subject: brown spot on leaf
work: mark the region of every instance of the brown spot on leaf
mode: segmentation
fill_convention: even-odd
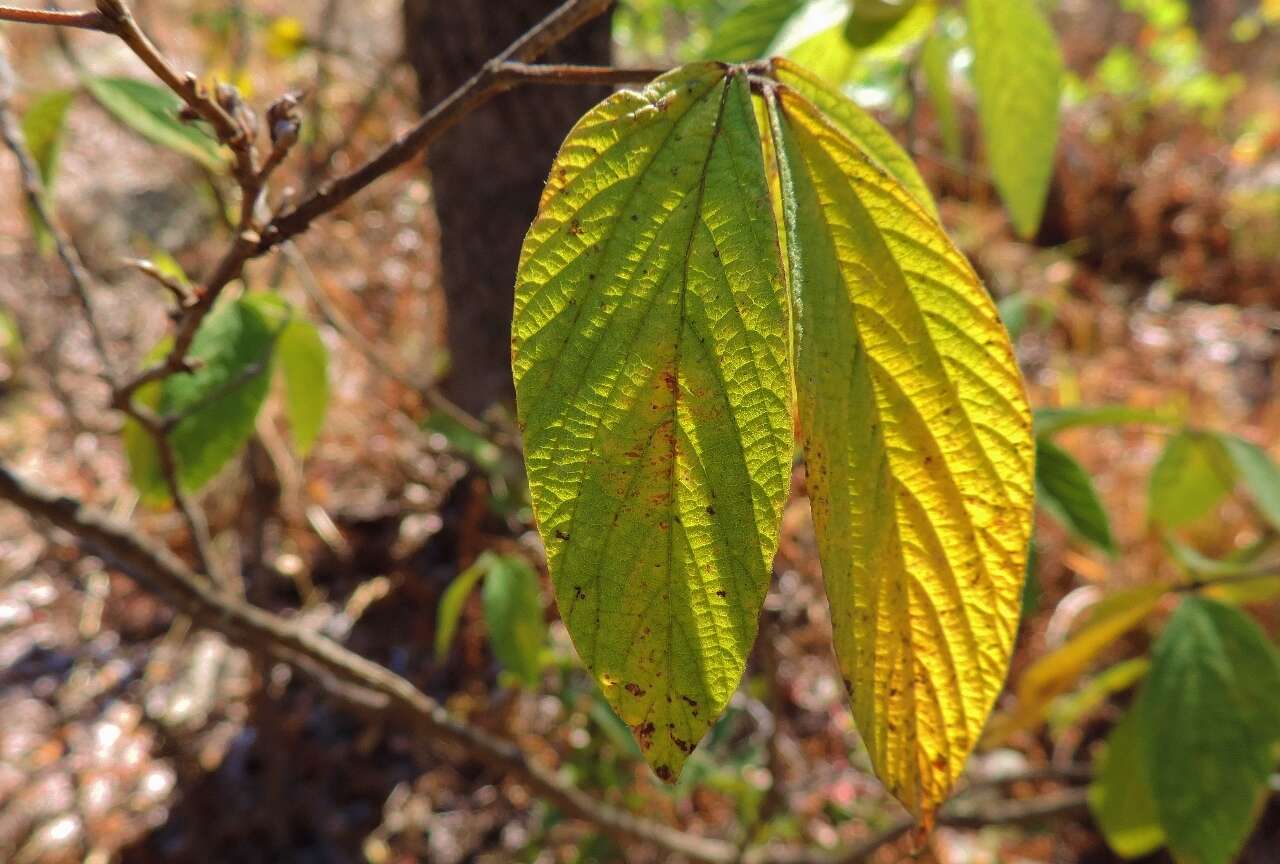
[[[634,682],[628,682],[624,689],[633,696],[637,698],[642,697],[647,692]]]
[[[673,782],[673,773],[668,765],[663,764],[655,767],[655,773],[658,778],[664,782],[669,783]]]

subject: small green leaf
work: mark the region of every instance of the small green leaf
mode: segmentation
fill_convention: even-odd
[[[1193,594],[1184,599],[1152,650],[1152,667],[1139,698],[1143,743],[1155,806],[1171,848],[1178,860],[1200,864],[1229,864],[1251,832],[1268,779],[1276,763],[1275,747],[1280,741],[1280,656],[1254,621],[1236,609]]]
[[[484,553],[469,567],[455,577],[442,595],[437,608],[437,616],[434,646],[434,655],[437,662],[443,662],[451,648],[466,601],[477,583],[489,568],[492,553]]]
[[[1187,430],[1171,437],[1153,468],[1149,482],[1149,514],[1151,521],[1166,528],[1175,528],[1198,519],[1213,510],[1235,485],[1237,479],[1236,468],[1219,438],[1213,435]]]
[[[166,88],[143,81],[125,77],[103,77],[91,76],[84,79],[85,86],[98,103],[126,126],[157,144],[196,160],[212,171],[219,172],[226,167],[221,147],[216,140],[196,126],[178,119],[182,104],[176,95]]]
[[[73,91],[59,90],[45,93],[33,100],[22,119],[22,133],[28,150],[36,166],[46,199],[51,200],[54,187],[66,116],[74,95]],[[38,248],[42,254],[46,254],[52,249],[52,237],[48,228],[33,209],[29,207],[28,211],[36,238]]]
[[[1179,419],[1176,413],[1167,409],[1147,409],[1118,405],[1078,406],[1052,408],[1040,408],[1035,410],[1035,428],[1037,436],[1050,436],[1070,428],[1137,424],[1167,427],[1177,423]]]
[[[253,305],[277,334],[274,355],[279,366],[285,391],[285,413],[289,423],[291,437],[298,454],[305,457],[314,442],[323,424],[329,401],[328,351],[315,327],[298,313],[290,304],[276,294],[258,293],[246,296],[242,302]]]
[[[1165,833],[1161,827],[1151,789],[1143,737],[1145,727],[1136,708],[1129,712],[1110,734],[1094,780],[1088,791],[1088,802],[1092,813],[1113,851],[1125,858],[1141,857],[1160,849],[1165,843]]]
[[[1113,556],[1116,552],[1107,514],[1098,496],[1091,478],[1074,458],[1047,438],[1042,436],[1037,438],[1036,470],[1038,501],[1044,509],[1066,526],[1073,534],[1097,546]]]
[[[1273,527],[1280,529],[1280,469],[1265,450],[1252,443],[1232,435],[1223,434],[1218,437],[1235,467],[1242,482],[1249,492],[1259,511]]]
[[[75,93],[69,90],[58,90],[45,93],[34,99],[22,119],[22,129],[27,148],[38,169],[41,182],[46,191],[51,191],[55,180],[57,164],[62,142],[66,114]]]
[[[177,466],[178,485],[186,491],[196,491],[206,484],[241,449],[253,433],[254,422],[268,391],[273,344],[276,332],[253,304],[241,301],[221,305],[204,321],[193,342],[189,356],[203,365],[193,373],[175,375],[143,388],[135,398],[161,415],[180,418],[169,435]],[[131,420],[125,427],[126,448],[130,459],[132,479],[147,505],[163,505],[170,498],[151,437]],[[151,359],[156,360],[169,350],[165,343],[152,352]]]
[[[495,657],[527,687],[537,686],[542,666],[541,653],[546,640],[546,628],[537,573],[524,561],[516,557],[494,555],[488,558],[482,592],[485,617]]]
[[[438,411],[429,415],[422,425],[425,431],[436,433],[444,437],[452,449],[468,459],[484,472],[492,474],[503,468],[503,453],[499,447],[483,435],[466,427],[455,418],[444,412]]]
[[[1053,32],[1037,0],[965,0],[974,55],[974,81],[990,170],[1017,232],[1028,239],[1038,231],[1051,182],[1059,131],[1059,106],[1064,76],[1063,60]]]
[[[279,334],[276,353],[285,387],[285,409],[293,442],[299,455],[305,456],[310,450],[323,425],[329,402],[328,350],[315,326],[307,320],[294,316]]]
[[[951,79],[951,62],[959,46],[958,41],[950,35],[948,26],[949,16],[941,16],[921,49],[920,62],[927,94],[932,105],[945,151],[952,159],[960,159],[963,155],[963,140],[960,116]]]
[[[716,27],[705,55],[707,59],[735,63],[764,58],[786,24],[805,4],[805,0],[748,0],[730,14]]]

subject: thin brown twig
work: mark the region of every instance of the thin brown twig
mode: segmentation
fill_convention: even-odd
[[[0,5],[0,21],[46,25],[67,28],[83,29],[109,33],[114,32],[110,21],[99,11],[66,12],[55,10],[35,9],[5,5]]]
[[[12,71],[4,54],[0,50],[0,136],[17,158],[25,194],[31,207],[49,232],[58,255],[67,271],[103,369],[102,376],[115,391],[118,386],[92,297],[91,286],[93,280],[71,241],[62,229],[48,201],[36,167],[9,106],[12,88]],[[213,558],[211,540],[204,517],[183,492],[178,477],[177,460],[163,424],[130,401],[124,407],[124,413],[138,423],[154,442],[162,475],[169,493],[188,528],[201,570],[213,576],[220,573]]]
[[[30,208],[47,230],[57,254],[66,269],[72,289],[81,308],[89,330],[91,339],[108,384],[115,385],[111,360],[99,322],[90,287],[93,280],[73,244],[54,215],[37,166],[28,149],[21,129],[12,111],[11,101],[14,88],[12,71],[3,44],[0,44],[0,136],[17,161],[22,188]]]
[[[413,159],[441,134],[499,93],[524,83],[555,82],[557,77],[540,71],[530,74],[526,65],[586,22],[602,14],[612,5],[613,0],[567,0],[537,25],[488,62],[466,82],[424,114],[418,123],[366,163],[340,178],[325,184],[289,211],[276,217],[263,231],[259,254],[306,230],[315,219],[329,212],[383,176]],[[639,70],[631,80],[645,80],[648,70]],[[616,77],[609,83],[619,83]]]

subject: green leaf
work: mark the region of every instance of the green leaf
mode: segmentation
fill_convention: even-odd
[[[75,93],[69,90],[58,90],[44,93],[34,99],[22,119],[22,132],[29,152],[38,169],[41,182],[47,192],[52,190],[62,141],[66,115]]]
[[[293,317],[278,335],[276,353],[285,387],[285,409],[293,442],[298,453],[304,456],[310,451],[323,425],[329,402],[328,351],[315,326],[303,318]]]
[[[960,116],[951,80],[951,62],[960,45],[950,34],[947,25],[950,17],[941,17],[921,49],[920,62],[927,94],[932,105],[945,151],[953,159],[960,159],[963,155],[963,140]]]
[[[1217,436],[1260,512],[1273,527],[1280,529],[1280,469],[1266,451],[1256,445],[1235,436],[1224,434]]]
[[[1028,239],[1036,233],[1041,220],[1053,172],[1059,129],[1059,108],[1065,68],[1055,36],[1037,0],[965,0],[974,55],[974,81],[990,170],[1017,232]]]
[[[285,390],[285,411],[294,445],[299,455],[304,456],[309,452],[323,424],[329,401],[328,351],[314,325],[300,316],[288,302],[276,294],[257,293],[246,296],[242,302],[252,305],[276,333],[274,356],[279,366]]]
[[[1150,785],[1143,737],[1145,725],[1135,708],[1129,712],[1110,734],[1094,780],[1088,790],[1088,801],[1091,812],[1113,851],[1125,858],[1141,857],[1156,851],[1165,845],[1165,834],[1160,824]]]
[[[59,90],[45,93],[34,99],[22,118],[21,128],[24,140],[37,169],[46,200],[51,200],[57,172],[58,158],[60,153],[66,116],[74,95],[73,91]],[[28,211],[40,254],[46,254],[52,249],[52,237],[48,228],[33,209],[29,207]]]
[[[798,422],[806,456],[808,490],[832,615],[836,650],[858,725],[880,779],[908,808],[926,817],[939,805],[961,771],[1003,683],[1018,622],[1031,522],[1034,447],[1030,414],[1010,342],[989,296],[966,260],[920,203],[794,89],[767,95],[783,193],[793,316]]]
[[[1152,470],[1149,481],[1149,516],[1153,522],[1166,528],[1176,528],[1208,514],[1233,488],[1237,479],[1235,466],[1219,438],[1213,435],[1187,430],[1170,437]]]
[[[147,82],[125,77],[103,77],[91,76],[84,79],[85,86],[98,103],[122,123],[141,135],[159,145],[196,160],[212,171],[219,172],[225,168],[225,160],[220,146],[216,140],[197,127],[179,120],[182,101],[168,89]]]
[[[1147,409],[1118,405],[1078,406],[1052,408],[1040,408],[1035,410],[1035,431],[1038,436],[1050,436],[1071,428],[1139,424],[1167,427],[1179,422],[1177,414],[1169,409]]]
[[[445,412],[437,411],[428,416],[422,425],[424,430],[443,436],[451,448],[471,461],[480,469],[490,474],[500,471],[503,466],[503,453],[499,447],[483,435],[466,427],[458,420]]]
[[[540,655],[546,639],[546,626],[542,607],[537,573],[520,558],[493,555],[489,558],[482,590],[485,617],[494,654],[501,664],[529,688],[537,685],[542,666]]]
[[[1107,514],[1098,496],[1091,478],[1074,458],[1047,438],[1040,435],[1037,440],[1036,471],[1038,502],[1075,535],[1095,545],[1113,556],[1116,552]]]
[[[466,601],[477,583],[489,568],[491,553],[484,553],[469,567],[456,576],[443,593],[437,608],[437,616],[434,646],[434,655],[437,662],[443,662],[451,648]]]
[[[268,390],[275,331],[256,306],[242,300],[215,308],[196,333],[189,356],[203,365],[191,374],[178,374],[141,389],[136,399],[162,416],[181,417],[168,436],[175,456],[179,486],[186,491],[198,490],[211,480],[228,461],[238,453],[253,433],[255,420]],[[152,439],[140,426],[129,420],[124,431],[132,479],[147,504],[154,506],[168,502],[169,494]],[[167,354],[168,345],[162,343],[151,354],[152,362]]]
[[[1229,864],[1251,832],[1267,782],[1276,762],[1275,746],[1280,742],[1280,657],[1257,625],[1237,609],[1194,595],[1185,598],[1152,649],[1152,667],[1139,699],[1142,722],[1141,732],[1156,810],[1172,851],[1179,860],[1199,864]]]
[[[662,779],[673,781],[693,748],[728,702],[742,675],[768,582],[791,465],[787,317],[779,251],[746,74],[715,64],[695,64],[665,75],[640,92],[618,92],[581,118],[561,149],[522,252],[517,280],[513,332],[513,368],[532,497],[562,617],[582,658]]]
[[[706,53],[707,59],[736,63],[764,58],[785,25],[805,4],[805,0],[748,0],[725,18],[716,28]]]
[[[912,194],[936,220],[937,216],[936,205],[931,193],[910,157],[887,130],[870,115],[822,79],[791,62],[783,59],[775,59],[772,63],[773,73],[777,80],[801,94],[823,113],[825,118],[855,143],[866,157],[891,176]]]

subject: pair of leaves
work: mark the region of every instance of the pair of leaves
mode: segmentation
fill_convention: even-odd
[[[1126,857],[1142,856],[1167,844],[1178,860],[1203,864],[1225,864],[1234,859],[1250,833],[1280,746],[1280,656],[1253,620],[1232,607],[1192,595],[1183,601],[1153,648],[1150,672],[1132,711],[1111,734],[1098,777],[1090,791],[1090,805],[1112,848]]]
[[[1153,522],[1166,529],[1178,528],[1208,514],[1240,483],[1244,484],[1260,514],[1273,527],[1280,528],[1280,469],[1265,451],[1256,445],[1232,435],[1194,430],[1184,430],[1170,438],[1152,471],[1149,489],[1149,515]]]
[[[169,434],[179,486],[185,491],[196,491],[210,481],[243,448],[253,434],[256,418],[267,396],[273,369],[279,367],[285,386],[285,408],[294,445],[302,455],[308,451],[322,425],[328,399],[327,351],[314,327],[273,296],[255,295],[217,307],[203,322],[192,343],[189,355],[200,367],[190,374],[179,374],[140,388],[134,399],[162,417],[178,419]],[[160,507],[170,499],[155,441],[137,422],[128,421],[123,433],[134,484],[147,504]],[[159,361],[169,350],[172,342],[166,338],[149,354],[148,362]]]
[[[962,147],[960,128],[951,86],[950,66],[962,43],[952,34],[959,19],[928,0],[748,0],[718,26],[707,56],[732,63],[775,54],[788,56],[838,85],[859,83],[876,52],[899,58],[923,40],[921,62],[947,150],[957,155]],[[1060,49],[1038,0],[964,0],[964,22],[973,56],[973,80],[990,169],[1016,229],[1024,238],[1034,235],[1041,221],[1053,170],[1059,130],[1059,108],[1065,74]]]
[[[500,663],[527,687],[536,687],[542,668],[541,655],[546,639],[546,629],[536,572],[522,559],[485,552],[470,567],[457,576],[446,590],[438,606],[435,640],[436,661],[443,660],[451,648],[466,601],[477,583],[483,578],[482,595],[485,619],[493,652]]]
[[[987,293],[936,221],[899,148],[855,106],[795,67],[775,60],[754,104],[745,68],[700,63],[673,71],[640,92],[619,92],[588,113],[568,136],[555,164],[521,257],[513,329],[513,362],[531,493],[562,616],[580,654],[660,777],[671,780],[737,688],[756,632],[791,474],[793,423],[799,426],[842,673],[877,772],[892,792],[916,813],[931,814],[960,772],[1002,683],[1017,622],[1030,522],[1033,447],[1028,410],[1010,345]]]

